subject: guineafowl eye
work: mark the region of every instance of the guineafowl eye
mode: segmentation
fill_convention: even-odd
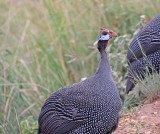
[[[105,30],[104,32],[103,30],[102,35],[107,35],[108,34]]]

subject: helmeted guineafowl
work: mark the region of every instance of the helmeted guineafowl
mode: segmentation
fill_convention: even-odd
[[[113,31],[105,29],[101,29],[99,33],[98,48],[101,56],[101,60],[98,68],[96,72],[90,77],[83,81],[76,83],[71,86],[60,89],[54,93],[47,99],[42,108],[40,113],[38,123],[39,121],[39,134],[110,134],[117,128],[119,116],[119,112],[121,108],[121,100],[117,89],[112,77],[112,75],[110,67],[105,49],[108,43],[109,39],[117,35]]]
[[[127,57],[129,67],[128,68],[128,77],[126,85],[126,91],[127,93],[133,89],[135,85],[135,79],[144,79],[145,77],[146,72],[148,72],[151,74],[154,72],[158,72],[159,74],[160,66],[160,14],[156,16],[156,17],[143,27],[141,31],[135,36],[130,45],[128,50]]]

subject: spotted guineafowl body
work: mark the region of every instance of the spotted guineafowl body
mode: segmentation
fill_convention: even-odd
[[[138,79],[141,78],[139,79],[144,79],[147,71],[149,74],[154,72],[158,72],[159,74],[160,66],[160,50],[158,51],[157,51],[151,54],[146,57],[139,58],[138,60],[132,62],[132,66],[131,64],[128,76],[131,78],[129,79],[133,79],[133,75],[134,77],[134,78]]]
[[[117,128],[118,122],[119,112],[121,108],[121,101],[117,89],[113,80],[110,68],[105,50],[105,41],[100,41],[98,43],[101,56],[101,60],[98,68],[95,74],[85,80],[68,87],[63,88],[52,94],[46,101],[41,110],[39,117],[39,134],[109,134],[113,132]]]
[[[135,80],[134,82],[134,77],[145,78],[145,74],[148,70],[148,68],[150,73],[152,73],[155,69],[155,71],[159,72],[160,68],[160,27],[160,14],[159,14],[152,20],[147,24],[144,27],[134,38],[131,43],[128,50],[127,57],[129,67],[128,70],[128,78],[126,86],[126,91],[128,92],[132,90],[134,86]],[[147,60],[148,58],[148,62]]]
[[[156,17],[143,27],[143,29],[139,31],[139,32],[132,41],[130,45],[128,50],[127,57],[128,62],[132,63],[135,60],[144,56],[144,52],[147,55],[151,54],[158,50],[160,50],[160,14],[156,16]]]

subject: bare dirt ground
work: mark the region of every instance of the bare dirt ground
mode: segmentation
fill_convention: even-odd
[[[146,103],[148,104],[145,104],[142,106],[137,110],[134,113],[126,115],[121,118],[120,119],[118,129],[112,134],[160,134],[160,99],[158,99],[151,103],[150,104],[147,100]]]

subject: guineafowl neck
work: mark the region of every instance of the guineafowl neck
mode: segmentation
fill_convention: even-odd
[[[101,57],[99,65],[96,73],[98,73],[98,74],[107,76],[108,78],[112,78],[111,70],[108,59],[107,54],[105,50],[105,49],[101,50],[100,51],[100,55]]]

